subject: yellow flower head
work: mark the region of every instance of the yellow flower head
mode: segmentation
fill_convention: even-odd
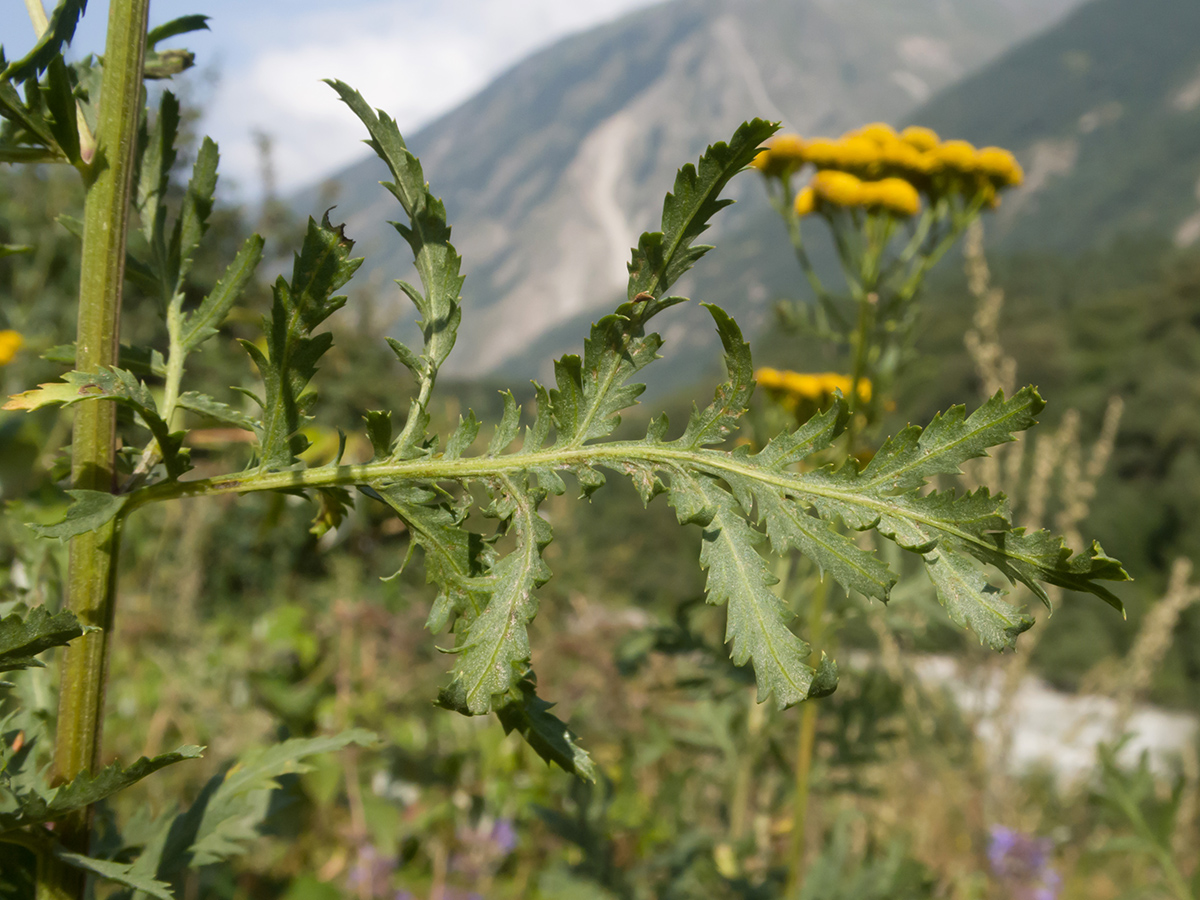
[[[894,141],[898,138],[895,131],[890,125],[880,122],[875,122],[862,127],[855,134],[859,137],[863,138],[879,145],[885,145]]]
[[[862,202],[869,207],[880,208],[899,216],[911,216],[920,211],[920,197],[915,187],[905,179],[891,177],[876,181],[862,182],[861,189]]]
[[[997,147],[985,147],[978,150],[975,156],[975,164],[978,171],[990,178],[1000,186],[1019,186],[1023,180],[1023,170],[1010,151]]]
[[[961,140],[945,141],[930,152],[941,162],[946,169],[961,175],[969,175],[978,171],[977,167],[976,150],[969,142]]]
[[[839,142],[824,138],[815,138],[806,143],[805,154],[806,161],[811,163],[819,169],[836,167],[839,153]]]
[[[766,388],[774,388],[782,386],[781,374],[778,370],[771,367],[762,367],[755,371],[754,376],[755,380],[762,386]]]
[[[820,401],[827,393],[822,375],[810,373],[799,373],[791,371],[782,372],[783,380],[782,388],[797,398]]]
[[[850,394],[853,380],[848,376],[830,372],[822,373],[804,373],[763,367],[755,372],[755,379],[762,388],[781,394],[785,405],[793,409],[804,400],[821,405],[840,391],[844,397]],[[865,402],[871,399],[871,385],[868,379],[860,379],[858,386],[859,397]]]
[[[822,373],[810,377],[815,379],[822,397],[832,397],[836,392],[840,392],[844,397],[851,395],[852,381],[850,376],[833,373]],[[860,379],[858,385],[858,395],[864,401],[869,401],[871,396],[871,382],[866,379]]]
[[[798,135],[787,134],[774,137],[756,157],[750,164],[768,177],[779,177],[803,164],[805,147],[804,141]]]
[[[928,128],[917,126],[907,126],[900,134],[901,140],[920,151],[930,151],[939,145],[940,139],[936,132]]]
[[[822,170],[815,175],[811,184],[816,196],[823,201],[839,206],[856,206],[861,205],[861,192],[862,182],[855,176],[851,174],[834,170]]]
[[[865,171],[879,164],[879,144],[872,140],[862,136],[848,136],[836,142],[833,168],[855,171]]]
[[[884,167],[908,176],[926,176],[932,174],[938,170],[940,163],[929,153],[919,150],[908,142],[897,140],[879,147],[879,158]]]
[[[0,366],[7,365],[12,362],[16,354],[24,342],[23,336],[19,332],[12,330],[0,330]]]
[[[802,217],[808,215],[814,211],[816,202],[815,193],[812,187],[808,186],[799,191],[796,196],[794,203],[794,209],[797,216]]]

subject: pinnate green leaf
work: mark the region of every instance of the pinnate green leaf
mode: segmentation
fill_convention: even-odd
[[[233,261],[229,264],[221,278],[195,311],[184,315],[179,341],[185,353],[192,351],[210,337],[218,333],[217,329],[252,279],[256,268],[261,260],[264,243],[263,237],[256,234],[248,238]]]
[[[440,589],[430,613],[426,626],[436,634],[458,617],[465,617],[467,624],[483,611],[493,587],[487,575],[496,558],[491,546],[478,534],[463,527],[467,510],[453,507],[433,486],[410,482],[382,487],[375,496],[393,509],[407,526],[413,541],[424,550],[426,579]]]
[[[1005,603],[997,590],[988,586],[976,563],[993,565],[1011,581],[1025,584],[1048,605],[1044,583],[1092,593],[1121,610],[1121,601],[1099,582],[1128,580],[1128,574],[1096,545],[1089,553],[1072,556],[1060,539],[1043,532],[1028,534],[1012,526],[1006,499],[984,489],[961,495],[951,491],[921,492],[930,476],[956,473],[961,462],[985,454],[988,448],[1012,439],[1012,432],[1029,427],[1044,404],[1033,388],[1025,388],[1007,400],[999,393],[968,417],[960,406],[936,418],[925,431],[913,425],[888,440],[862,473],[851,463],[834,472],[826,469],[795,475],[786,495],[810,504],[824,517],[840,519],[855,530],[873,528],[905,549],[921,554],[941,600],[955,622],[972,628],[993,649],[1007,649],[1032,620]]]
[[[209,17],[204,15],[193,14],[179,17],[149,30],[147,34],[147,49],[155,49],[160,42],[182,34],[203,30],[209,30],[207,24]]]
[[[1033,626],[1033,619],[1004,600],[1001,592],[989,585],[977,566],[965,555],[940,549],[924,554],[927,571],[937,590],[939,599],[953,622],[961,626],[968,627],[989,647],[1000,650],[1014,648],[1017,636]]]
[[[592,326],[582,361],[577,356],[566,356],[555,362],[557,388],[550,392],[557,438],[556,446],[578,446],[609,434],[620,422],[619,412],[633,405],[646,387],[641,384],[626,384],[627,379],[653,361],[662,342],[657,334],[645,334],[640,326],[619,315],[608,315]]]
[[[708,571],[706,590],[708,603],[727,606],[726,640],[731,646],[731,657],[737,666],[752,661],[758,682],[760,702],[771,694],[781,709],[820,693],[830,692],[836,684],[836,668],[822,660],[821,670],[815,670],[805,663],[812,650],[787,627],[792,614],[770,587],[777,582],[756,547],[764,537],[749,525],[735,498],[710,478],[703,476],[694,479],[672,478],[669,497],[682,522],[697,519],[695,509],[704,509],[709,517],[702,535],[700,562]],[[685,491],[692,497],[680,497]]]
[[[312,331],[346,302],[345,296],[334,296],[334,292],[347,282],[361,264],[362,259],[350,259],[353,242],[346,237],[342,227],[333,227],[326,217],[319,225],[310,217],[302,251],[296,256],[290,284],[281,275],[275,284],[271,317],[264,320],[267,342],[266,353],[248,341],[241,342],[260,371],[265,389],[261,444],[261,466],[267,470],[287,468],[295,462],[295,455],[304,449],[304,439],[296,434],[303,424],[306,405],[301,395],[316,371],[318,361],[333,341],[329,332],[313,335]]]
[[[137,863],[126,863],[94,858],[57,848],[54,854],[61,860],[77,868],[159,900],[175,900],[170,885],[148,876],[137,871]]]
[[[779,124],[755,119],[740,126],[728,143],[722,142],[711,145],[695,166],[688,164],[678,171],[673,191],[666,196],[663,207],[661,232],[643,234],[628,266],[630,275],[627,296],[631,301],[640,294],[647,293],[656,299],[646,301],[646,316],[659,312],[658,297],[712,247],[693,243],[707,228],[713,215],[732,201],[719,196],[730,179],[749,165],[764,141],[778,130]]]
[[[199,392],[184,392],[177,400],[179,407],[241,429],[258,432],[261,427],[259,422],[234,407]]]
[[[784,470],[812,455],[827,449],[845,429],[848,418],[848,407],[839,397],[828,409],[815,415],[792,432],[781,432],[769,441],[766,447],[749,459],[753,464],[767,470]]]
[[[619,412],[635,404],[645,385],[627,383],[629,378],[657,358],[662,342],[658,334],[646,333],[643,326],[649,319],[686,298],[661,295],[711,247],[693,244],[715,214],[732,201],[718,197],[728,181],[750,163],[762,142],[779,127],[757,119],[740,127],[728,144],[721,142],[709,147],[696,166],[686,165],[677,174],[675,189],[663,202],[662,231],[643,234],[629,264],[628,302],[593,325],[581,359],[567,355],[555,363],[556,388],[550,396],[558,447],[576,447],[609,434],[620,422]],[[712,313],[735,367],[730,376],[737,384],[727,402],[749,396],[750,380],[742,367],[748,356],[735,325],[722,311]],[[720,412],[716,406],[711,410],[712,422],[697,421],[687,439],[695,441],[707,441],[706,428],[717,434],[730,427],[730,411]]]
[[[29,52],[24,57],[8,64],[0,74],[0,82],[22,81],[27,80],[46,68],[59,54],[64,44],[69,44],[73,38],[78,21],[86,6],[86,0],[60,0],[50,17],[49,26]]]
[[[68,162],[78,165],[81,161],[80,150],[80,137],[78,129],[74,92],[69,69],[60,56],[54,56],[47,69],[44,93],[46,106],[50,115],[48,124],[59,150]]]
[[[141,145],[133,203],[139,215],[141,232],[159,262],[159,266],[146,265],[158,280],[158,291],[169,299],[175,288],[174,280],[163,270],[167,253],[164,234],[166,210],[163,204],[176,158],[175,146],[180,122],[180,110],[177,98],[169,91],[164,91],[160,99],[158,112],[151,127],[142,126]]]
[[[740,329],[732,318],[719,307],[711,304],[703,304],[714,319],[725,353],[727,380],[718,386],[712,403],[703,410],[694,407],[685,432],[675,443],[679,446],[692,448],[721,443],[738,428],[754,388],[753,373],[749,344],[744,341]]]
[[[450,460],[460,458],[463,454],[472,444],[478,435],[480,428],[480,423],[476,418],[473,411],[469,411],[466,418],[460,417],[460,423],[447,442],[443,457]]]
[[[487,449],[487,456],[498,456],[514,441],[519,431],[520,423],[520,408],[516,402],[510,390],[502,393],[504,405],[504,410],[501,421],[496,427]]]
[[[178,836],[164,848],[164,856],[159,869],[160,877],[171,874],[180,861],[193,868],[208,865],[244,852],[246,843],[255,838],[267,815],[270,794],[278,786],[277,779],[283,775],[310,771],[312,766],[305,761],[314,755],[339,750],[349,745],[372,746],[379,740],[373,733],[360,729],[352,729],[336,735],[291,739],[264,749],[246,753],[222,776],[215,776],[197,804],[178,818]],[[168,855],[167,850],[177,850],[182,843],[184,852]]]
[[[424,338],[423,365],[416,366],[411,350],[400,357],[419,380],[433,382],[438,370],[453,348],[461,315],[461,259],[450,241],[451,231],[442,202],[431,193],[419,161],[408,149],[394,120],[381,110],[372,109],[359,93],[340,81],[326,80],[365,125],[370,136],[366,142],[387,166],[394,180],[383,184],[399,201],[408,218],[408,224],[391,223],[410,246],[423,291],[403,282],[397,283],[417,308],[421,317],[418,323]]]
[[[893,492],[900,492],[922,487],[930,476],[944,474],[958,474],[961,463],[987,454],[987,449],[1013,440],[1012,435],[1035,424],[1037,414],[1046,406],[1034,387],[1025,387],[1007,400],[999,392],[968,417],[964,406],[960,405],[936,416],[926,428],[908,427],[886,441],[860,476],[850,466],[843,469],[844,476],[863,488]]]
[[[126,875],[155,880],[177,887],[186,871],[215,863],[244,853],[248,843],[257,837],[270,812],[271,793],[278,787],[277,779],[283,775],[311,771],[311,766],[305,761],[314,755],[341,749],[351,743],[369,747],[377,742],[375,735],[360,729],[352,729],[336,735],[291,739],[266,748],[247,751],[232,767],[210,779],[189,809],[158,819],[146,840],[143,851]]]
[[[390,454],[392,439],[391,413],[387,411],[368,411],[364,416],[367,426],[367,433],[373,448],[373,461],[386,460]]]
[[[756,491],[755,497],[774,551],[779,555],[793,548],[813,561],[845,588],[885,602],[897,579],[884,563],[837,531],[828,522],[809,514],[801,505],[789,501],[772,491]]]
[[[208,227],[208,220],[214,203],[219,155],[217,145],[206,136],[201,142],[171,238],[169,259],[171,272],[174,277],[177,291],[181,288],[191,269],[192,257]]]
[[[128,499],[128,495],[117,495],[106,492],[80,489],[71,489],[66,492],[75,501],[68,507],[63,521],[47,525],[30,525],[31,530],[40,536],[65,541],[78,535],[93,531],[107,524],[118,515]]]
[[[492,709],[493,698],[510,690],[528,665],[530,654],[527,625],[536,613],[537,601],[533,591],[550,578],[550,571],[541,558],[542,549],[552,540],[551,526],[536,512],[540,495],[506,476],[499,476],[495,485],[497,512],[509,516],[517,542],[517,547],[493,566],[490,573],[491,595],[484,610],[459,632],[454,653],[458,654],[451,683],[442,693],[440,703],[476,716]]]
[[[497,715],[506,732],[517,731],[541,758],[586,781],[595,781],[596,773],[591,757],[578,743],[578,736],[564,723],[549,711],[554,706],[536,695],[536,676],[528,670],[510,693],[506,702],[496,708]]]
[[[127,788],[160,769],[184,760],[199,758],[204,748],[193,746],[184,746],[175,751],[152,758],[143,757],[125,769],[117,762],[94,774],[84,772],[69,782],[55,789],[46,797],[36,794],[21,796],[18,812],[0,814],[0,832],[56,820],[71,812],[88,806]]]
[[[190,468],[186,453],[182,451],[182,432],[172,432],[159,414],[152,394],[130,371],[114,367],[110,367],[90,372],[73,371],[64,374],[62,382],[41,384],[37,389],[12,396],[5,405],[5,409],[30,411],[49,405],[59,404],[67,406],[86,400],[110,400],[131,408],[145,424],[159,444],[168,476],[174,479]]]
[[[23,616],[15,612],[0,619],[0,672],[43,666],[35,655],[53,647],[64,646],[84,633],[85,629],[68,609],[53,614],[43,606],[36,606]]]

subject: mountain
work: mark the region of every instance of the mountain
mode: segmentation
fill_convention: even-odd
[[[435,191],[445,202],[464,263],[466,316],[446,372],[464,378],[502,370],[506,376],[547,376],[533,361],[579,346],[588,323],[622,298],[629,250],[641,232],[654,227],[676,169],[752,115],[774,118],[803,133],[835,134],[869,120],[899,120],[928,98],[1070,11],[1076,0],[672,0],[560,42],[517,65],[477,96],[409,139]],[[400,212],[376,182],[387,174],[372,157],[296,201],[303,212],[316,214],[333,203],[369,261],[349,287],[370,296],[366,302],[392,302],[399,296],[389,279],[409,275],[395,260],[405,246],[382,222]],[[709,235],[724,258],[719,285],[705,284],[700,298],[728,302],[749,329],[765,320],[765,301],[775,289],[751,267],[764,258],[759,241],[734,237],[756,231],[774,253],[763,192],[753,176],[742,176],[733,183],[732,196],[745,201],[721,214]],[[691,352],[711,346],[710,325],[698,314],[667,319],[665,335],[680,357],[676,375],[716,358]],[[705,260],[697,278],[716,272]]]
[[[1006,199],[990,228],[997,243],[1008,250],[1035,248],[1073,252],[1108,243],[1120,234],[1153,231],[1172,236],[1181,247],[1200,241],[1200,3],[1195,0],[1091,0],[1046,33],[1031,40],[940,94],[912,115],[912,120],[982,145],[993,144],[1013,149],[1027,170],[1026,186]]]

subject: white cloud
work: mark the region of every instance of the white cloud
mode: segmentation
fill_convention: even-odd
[[[355,6],[273,13],[273,4],[260,4],[213,20],[214,31],[235,26],[242,44],[224,50],[219,85],[208,108],[204,126],[221,145],[224,171],[247,196],[259,191],[255,130],[272,136],[278,185],[284,192],[312,182],[363,156],[362,127],[320,78],[338,78],[357,88],[372,105],[386,109],[409,134],[472,95],[498,74],[533,51],[566,34],[610,19],[654,0],[590,0],[586,3],[566,3],[558,0],[445,0],[437,3],[371,0]]]

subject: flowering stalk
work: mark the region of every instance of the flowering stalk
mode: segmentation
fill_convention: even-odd
[[[903,360],[915,317],[913,302],[928,272],[984,210],[999,204],[999,192],[1021,183],[1023,173],[1010,152],[997,148],[976,149],[964,141],[942,141],[928,129],[912,127],[899,134],[880,122],[831,140],[784,135],[774,139],[753,164],[765,176],[770,200],[785,221],[796,257],[824,315],[836,325],[829,335],[850,346],[852,380],[856,385],[869,380],[874,386],[872,403],[862,403],[856,391],[849,399],[852,411],[867,417],[864,424],[857,415],[850,426],[853,438],[862,425],[873,423]],[[804,245],[801,221],[812,217],[823,219],[831,231],[848,297],[836,297],[818,278]],[[815,170],[808,185],[795,191],[792,177],[810,169]],[[909,235],[900,247],[892,249],[893,240],[903,228]],[[797,319],[807,317],[807,311],[796,306]]]
[[[915,317],[913,303],[925,276],[985,207],[995,205],[999,189],[1021,182],[1021,170],[1009,152],[994,148],[976,149],[961,141],[943,142],[929,129],[911,128],[899,135],[879,122],[834,141],[819,138],[806,141],[794,135],[778,136],[752,163],[765,177],[769,198],[785,222],[795,255],[821,310],[836,328],[818,327],[825,335],[850,346],[850,373],[845,390],[834,375],[810,375],[761,369],[756,376],[774,399],[797,414],[801,402],[826,406],[838,388],[846,398],[849,413],[841,463],[858,455],[861,431],[874,422],[898,371]],[[806,827],[818,708],[805,702],[797,735],[793,825],[787,896],[796,896],[803,886]],[[840,299],[828,291],[816,273],[804,245],[801,220],[816,215],[830,228],[848,295]],[[822,579],[808,597],[809,636],[815,645],[821,642],[828,590]],[[810,165],[816,171],[807,187],[794,191],[791,178]],[[890,244],[903,223],[908,226],[908,241],[889,257]],[[799,320],[809,315],[796,305]],[[852,305],[853,315],[842,311]]]

